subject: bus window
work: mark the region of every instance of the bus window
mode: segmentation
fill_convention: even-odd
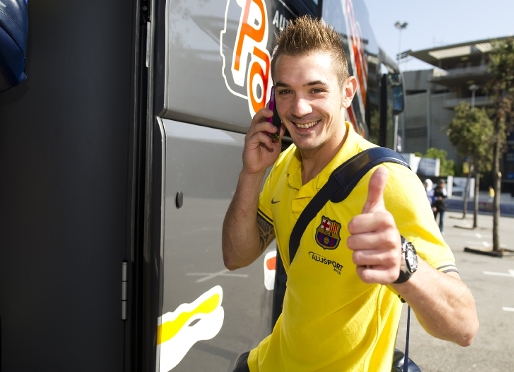
[[[292,6],[298,10],[298,14],[302,14],[309,13],[315,16],[319,14],[318,9],[318,0],[294,0],[289,2]]]

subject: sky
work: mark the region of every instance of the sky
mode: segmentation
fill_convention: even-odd
[[[490,0],[484,1],[472,0],[364,0],[368,9],[370,21],[377,42],[388,55],[395,59],[400,47],[402,52],[408,50],[417,51],[442,46],[484,39],[514,35],[514,0]],[[401,71],[416,70],[434,68],[431,66],[412,57],[400,64]],[[398,21],[408,23],[407,27],[400,32],[394,25]]]

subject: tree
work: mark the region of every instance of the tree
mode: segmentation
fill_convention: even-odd
[[[501,183],[502,176],[500,170],[500,160],[502,152],[505,151],[506,139],[506,134],[512,130],[514,114],[513,110],[514,94],[514,37],[497,41],[493,44],[493,50],[490,55],[490,61],[488,67],[491,78],[487,86],[487,90],[489,94],[494,100],[494,109],[492,118],[494,123],[493,177],[494,198],[493,205],[493,251],[500,251],[499,233],[498,229],[500,213],[500,205]]]
[[[456,148],[458,153],[463,156],[468,157],[472,166],[470,168],[464,196],[463,217],[465,219],[466,213],[469,179],[472,167],[474,169],[475,181],[473,229],[477,227],[478,204],[479,185],[481,173],[490,170],[492,163],[494,126],[485,109],[471,108],[468,102],[463,101],[455,108],[456,114],[453,120],[448,126],[447,134],[451,142]]]

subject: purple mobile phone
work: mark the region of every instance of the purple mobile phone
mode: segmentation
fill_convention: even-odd
[[[272,86],[270,96],[269,109],[273,111],[273,115],[272,117],[267,119],[267,121],[271,123],[277,127],[279,130],[280,128],[280,122],[275,106],[275,88],[273,87]],[[279,136],[277,131],[277,133],[271,133],[267,132],[268,136],[273,139],[277,141],[279,140]]]

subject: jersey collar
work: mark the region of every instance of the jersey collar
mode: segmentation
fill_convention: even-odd
[[[299,190],[297,197],[313,197],[323,185],[327,182],[329,177],[336,168],[357,153],[361,151],[359,144],[360,135],[355,132],[352,126],[349,122],[345,122],[347,134],[345,142],[337,154],[318,175],[306,184],[302,186],[301,161],[301,156],[298,148],[294,148],[294,155],[289,164],[287,172],[288,174],[288,184],[293,188]]]

